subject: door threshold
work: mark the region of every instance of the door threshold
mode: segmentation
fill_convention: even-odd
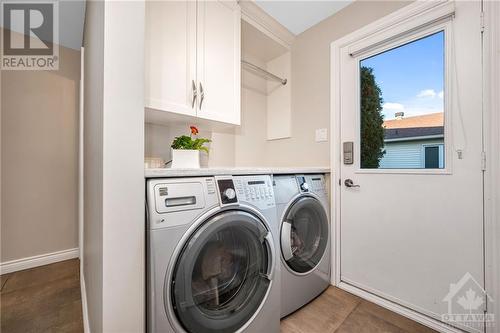
[[[444,323],[413,310],[393,302],[345,282],[339,282],[337,287],[348,292],[385,308],[435,330],[444,333],[463,333],[464,331]]]

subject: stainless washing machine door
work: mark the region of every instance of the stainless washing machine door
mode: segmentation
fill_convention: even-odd
[[[311,196],[301,196],[292,203],[285,214],[281,229],[281,249],[284,261],[289,269],[293,272],[300,274],[306,274],[314,269],[319,263],[327,248],[329,227],[328,229],[328,217],[322,205],[319,200]]]
[[[274,268],[271,238],[267,228],[259,218],[247,212],[233,210],[219,213],[202,224],[191,236],[182,249],[176,262],[170,284],[165,286],[171,289],[171,302],[176,318],[187,332],[235,332],[249,322],[264,301],[269,290]]]

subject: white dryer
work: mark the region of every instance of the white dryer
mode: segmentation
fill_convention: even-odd
[[[323,292],[330,284],[330,239],[329,216],[329,202],[325,177],[321,173],[312,175],[280,175],[274,176],[274,186],[278,215],[280,222],[281,281],[281,317],[288,315],[306,304]]]
[[[150,179],[147,183],[147,332],[195,332],[199,333],[248,332],[279,332],[280,282],[278,227],[271,176],[267,175],[242,176]]]

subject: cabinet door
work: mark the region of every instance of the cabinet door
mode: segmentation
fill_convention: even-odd
[[[146,1],[145,53],[145,107],[188,115],[196,115],[196,106],[194,100],[194,91],[196,84],[196,2],[190,1]]]
[[[197,116],[202,118],[234,124],[240,124],[240,51],[240,27],[241,23],[239,6],[233,1],[198,1],[198,33],[197,37],[198,45],[197,63],[198,89],[200,95]]]

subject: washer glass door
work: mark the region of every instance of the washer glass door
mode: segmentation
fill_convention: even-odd
[[[328,218],[322,204],[316,199],[310,196],[302,196],[295,201],[290,207],[286,213],[281,229],[281,247],[283,258],[290,269],[298,273],[307,273],[316,267],[325,253],[328,241]]]
[[[187,332],[234,332],[246,324],[257,311],[267,295],[273,270],[272,247],[268,231],[260,219],[246,212],[233,210],[220,213],[203,223],[192,235],[183,248],[174,267],[171,284],[165,286],[171,289],[171,304],[178,320]]]

